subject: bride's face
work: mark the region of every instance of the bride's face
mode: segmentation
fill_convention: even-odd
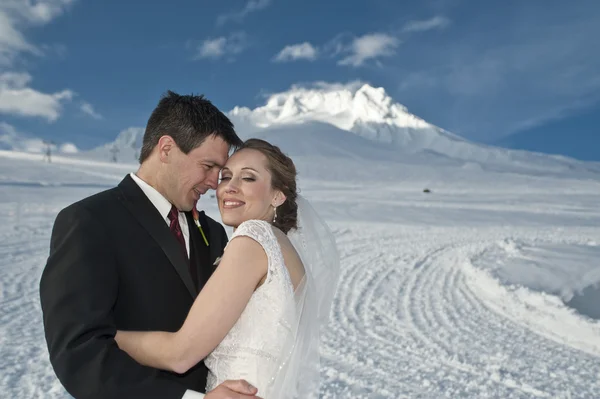
[[[257,150],[249,149],[244,149],[233,154],[229,159],[221,172],[221,179],[217,189],[218,204],[222,219],[224,224],[237,228],[242,222],[253,219],[272,221],[274,213],[273,204],[276,204],[277,191],[272,189],[271,182],[271,175],[267,168],[267,157]]]

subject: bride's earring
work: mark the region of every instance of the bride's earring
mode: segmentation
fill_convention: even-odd
[[[277,207],[273,206],[274,208],[274,214],[273,221],[271,222],[275,223],[276,221],[277,214],[276,211]]]

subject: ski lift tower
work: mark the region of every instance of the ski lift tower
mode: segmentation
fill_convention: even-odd
[[[52,147],[54,144],[54,142],[52,141],[43,140],[44,148],[44,152],[43,161],[48,161],[46,162],[51,163],[51,157]]]
[[[119,150],[117,146],[115,145],[114,144],[110,151],[112,155],[112,161],[116,163],[117,161],[117,156],[119,152]]]

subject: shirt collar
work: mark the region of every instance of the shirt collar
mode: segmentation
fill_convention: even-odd
[[[140,178],[134,173],[130,173],[131,178],[135,181],[159,212],[163,219],[168,220],[168,215],[173,205],[159,192],[155,188],[151,186]]]

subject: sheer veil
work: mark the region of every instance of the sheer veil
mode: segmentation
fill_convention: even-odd
[[[288,236],[302,260],[305,270],[305,276],[296,289],[291,311],[295,316],[288,327],[289,333],[283,350],[278,361],[280,368],[274,379],[271,391],[267,397],[281,399],[318,398],[320,386],[320,340],[322,329],[327,325],[334,294],[336,290],[339,273],[340,263],[334,236],[325,222],[319,216],[307,200],[299,195],[297,199],[298,209],[298,228],[289,232]]]

